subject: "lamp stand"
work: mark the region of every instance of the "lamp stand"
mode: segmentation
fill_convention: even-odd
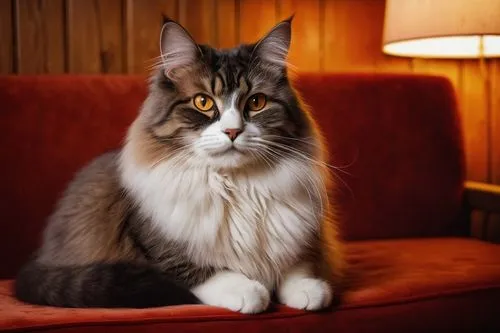
[[[486,158],[487,166],[487,177],[486,181],[489,183],[493,183],[493,146],[492,148],[493,140],[493,132],[491,119],[492,119],[491,90],[491,81],[484,50],[484,39],[483,35],[480,35],[479,44],[479,50],[480,72],[483,80],[483,84],[485,103],[485,114],[486,120],[485,124],[486,128],[485,130],[486,138],[487,154]],[[488,213],[482,218],[482,236],[484,239],[488,239],[488,221],[490,217]]]
[[[485,111],[486,123],[485,121],[486,130],[485,135],[486,133],[487,157],[486,155],[487,163],[487,174],[486,181],[493,184],[493,174],[492,170],[493,156],[492,148],[493,140],[493,133],[491,121],[492,116],[491,93],[491,80],[490,75],[487,64],[487,59],[485,58],[484,45],[484,36],[480,34],[479,39],[479,53],[480,71],[483,82],[484,95],[485,101]]]

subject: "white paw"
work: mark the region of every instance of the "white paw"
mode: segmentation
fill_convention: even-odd
[[[270,301],[270,295],[266,288],[261,284],[259,282],[250,280],[249,282],[244,284],[235,286],[224,293],[220,295],[219,301],[213,305],[224,307],[234,311],[238,311],[242,313],[258,313],[267,309]]]
[[[255,280],[251,280],[240,274],[229,272],[217,274],[203,284],[193,289],[194,294],[205,304],[222,307],[243,313],[258,313],[266,310],[270,302],[270,293],[262,284]]]
[[[301,278],[293,281],[293,283],[287,283],[280,291],[279,296],[281,303],[293,308],[315,311],[313,310],[319,310],[328,307],[332,301],[332,291],[330,286],[324,281],[313,278]]]

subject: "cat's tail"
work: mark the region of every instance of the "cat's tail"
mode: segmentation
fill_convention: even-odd
[[[114,308],[118,307],[135,308],[156,307],[160,306],[186,304],[195,304],[200,302],[187,288],[175,282],[153,267],[149,266],[123,262],[117,263],[106,263],[76,267],[68,266],[64,267],[48,266],[33,260],[23,267],[16,278],[15,287],[15,294],[18,299],[28,303],[64,307],[93,307]]]

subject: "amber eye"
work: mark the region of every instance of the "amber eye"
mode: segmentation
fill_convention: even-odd
[[[247,102],[247,107],[249,111],[258,111],[262,110],[265,106],[267,102],[267,99],[265,95],[261,93],[259,93],[250,97]]]
[[[194,97],[194,104],[197,109],[204,112],[209,111],[213,108],[214,104],[214,103],[213,99],[203,94],[199,94]]]

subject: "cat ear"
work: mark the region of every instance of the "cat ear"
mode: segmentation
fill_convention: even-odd
[[[166,76],[170,77],[171,73],[177,69],[190,66],[196,62],[201,55],[201,52],[194,40],[186,30],[178,23],[165,17],[163,26],[160,37],[160,45],[163,68]]]
[[[253,55],[258,57],[263,60],[281,67],[286,67],[286,61],[289,50],[291,39],[291,24],[293,16],[279,23],[264,37],[258,42],[254,48]]]

